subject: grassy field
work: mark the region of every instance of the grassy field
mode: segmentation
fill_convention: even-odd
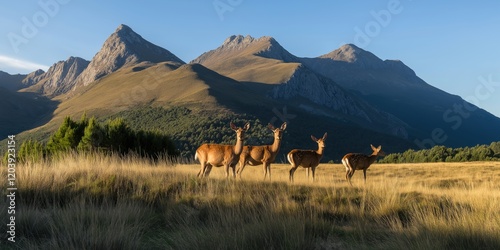
[[[16,243],[10,243],[3,237],[1,249],[400,249],[500,249],[500,162],[410,164],[374,164],[367,172],[367,183],[363,184],[362,172],[355,172],[352,188],[344,181],[344,167],[337,164],[321,164],[317,169],[316,183],[306,179],[304,168],[295,171],[295,184],[288,183],[288,165],[276,164],[272,166],[272,181],[263,181],[262,167],[246,166],[241,180],[225,180],[222,168],[214,168],[209,179],[196,179],[199,165],[161,163],[157,164],[134,158],[123,159],[92,155],[70,155],[54,162],[19,164],[16,168],[17,193],[16,198]],[[0,209],[4,215],[8,209],[6,203],[2,203]],[[2,166],[0,173],[7,178],[6,167]],[[2,221],[4,236],[8,220]],[[7,190],[3,180],[1,190]]]

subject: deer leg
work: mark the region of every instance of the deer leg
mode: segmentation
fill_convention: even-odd
[[[236,168],[236,162],[235,164],[231,164],[233,178],[235,179],[236,177],[236,170],[235,172]]]
[[[270,182],[271,180],[271,172],[270,163],[265,162],[264,164],[266,167],[266,172],[268,172],[269,180]]]
[[[244,158],[240,160],[239,163],[236,173],[241,177],[241,174],[246,164],[246,158],[245,160]]]
[[[351,179],[355,171],[355,169],[351,169],[349,173],[348,180],[350,185],[352,186],[352,184]]]
[[[225,164],[224,166],[226,178],[226,180],[229,176],[229,170],[230,164]]]
[[[366,170],[368,169],[363,169],[364,179],[364,183],[366,183]]]
[[[315,180],[315,168],[317,167],[313,167],[311,168],[312,174],[313,183]]]
[[[264,181],[266,179],[268,172],[268,171],[267,167],[265,163],[263,163],[263,167],[264,177]]]
[[[211,164],[207,164],[205,170],[203,174],[203,176],[208,177],[211,171],[213,166]]]
[[[309,168],[306,168],[306,178],[308,181],[309,177]]]
[[[294,173],[297,168],[296,166],[292,165],[292,167],[289,172],[289,178],[290,182],[293,182],[293,177]]]
[[[197,177],[204,177],[206,168],[207,167],[206,164],[207,163],[201,162],[201,167],[199,173],[198,171]]]

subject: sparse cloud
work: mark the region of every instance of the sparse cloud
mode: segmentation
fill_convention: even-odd
[[[0,70],[10,69],[14,69],[18,71],[27,72],[35,71],[36,70],[41,69],[46,71],[49,67],[50,66],[35,63],[33,62],[22,60],[10,57],[4,55],[0,55]],[[11,73],[18,73],[16,72],[8,72]]]

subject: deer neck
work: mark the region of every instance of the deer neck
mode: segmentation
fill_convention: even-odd
[[[271,146],[271,151],[274,153],[278,152],[278,151],[280,147],[281,139],[276,139],[275,137],[273,144]]]
[[[243,147],[243,141],[238,137],[237,136],[237,140],[235,145],[233,149],[234,153],[237,155],[241,154]]]
[[[375,162],[378,156],[379,155],[373,154],[369,156],[369,161],[370,165]]]
[[[320,156],[322,156],[323,155],[324,147],[318,147],[318,150],[315,152]]]

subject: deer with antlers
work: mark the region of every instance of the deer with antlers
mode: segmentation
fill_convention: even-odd
[[[238,161],[243,148],[244,135],[246,131],[250,128],[250,123],[246,123],[243,128],[237,127],[231,122],[230,125],[231,129],[235,131],[237,140],[235,145],[207,144],[202,144],[196,151],[195,156],[195,160],[200,160],[201,167],[197,177],[208,177],[213,166],[217,167],[224,166],[226,174],[226,179],[229,175],[229,167],[232,167],[233,171],[233,177],[236,177],[235,170],[235,166]]]
[[[253,146],[244,146],[243,151],[240,156],[239,165],[237,170],[237,174],[241,177],[242,172],[247,164],[252,166],[263,165],[264,173],[264,181],[269,173],[269,180],[271,180],[271,171],[270,166],[275,160],[277,154],[279,150],[282,138],[283,133],[286,128],[287,124],[285,121],[280,128],[275,128],[272,124],[268,124],[268,128],[273,132],[274,136],[274,140],[273,144],[269,145]]]
[[[294,173],[299,166],[306,168],[306,175],[309,179],[309,169],[311,169],[313,182],[315,178],[315,169],[319,164],[322,157],[325,146],[325,142],[327,137],[326,131],[322,138],[318,139],[311,134],[311,139],[318,144],[318,150],[304,150],[294,149],[288,153],[287,157],[288,161],[292,166],[289,172],[289,180],[293,183],[293,177]]]
[[[372,145],[370,145],[373,152],[370,156],[358,153],[348,153],[342,158],[342,162],[346,169],[346,179],[352,187],[351,179],[356,169],[357,170],[363,170],[364,178],[364,183],[366,183],[366,171],[375,160],[380,156],[385,156],[385,152],[382,151],[381,146],[375,147]]]

